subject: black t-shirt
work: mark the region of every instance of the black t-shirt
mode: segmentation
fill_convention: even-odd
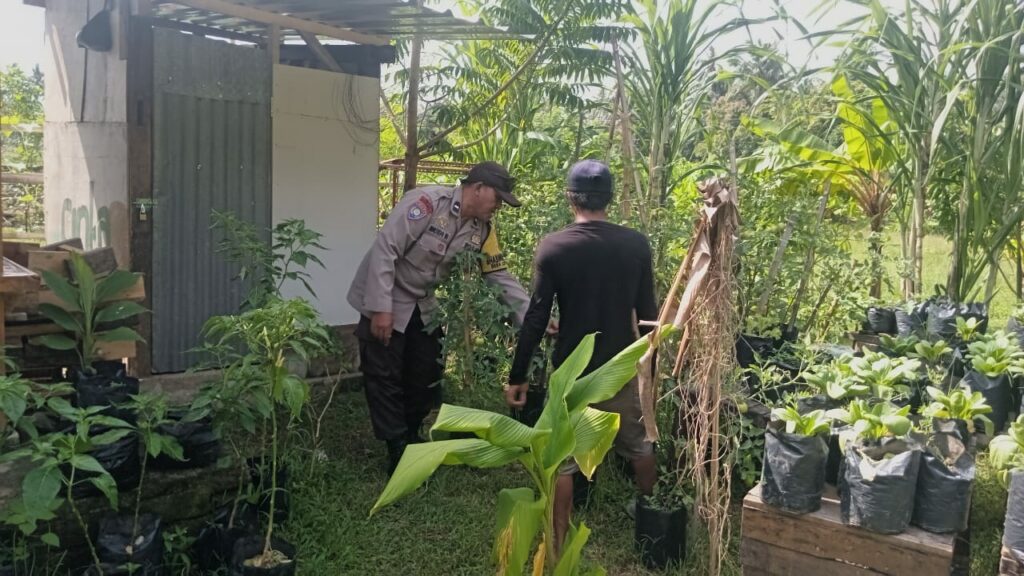
[[[597,333],[593,356],[585,374],[599,367],[637,339],[636,320],[656,320],[658,312],[654,291],[651,251],[647,238],[637,231],[605,221],[592,221],[573,224],[542,239],[534,259],[533,293],[519,336],[509,381],[516,384],[526,382],[531,357],[543,337],[549,321],[553,302],[557,299],[560,315],[559,333],[551,361],[557,368],[589,333]]]

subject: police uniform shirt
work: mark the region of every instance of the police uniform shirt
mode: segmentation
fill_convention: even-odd
[[[483,251],[485,256],[482,266],[485,280],[501,289],[501,299],[513,309],[517,326],[521,325],[530,298],[520,284],[506,269],[493,225],[474,218],[464,220],[460,217],[462,186],[427,186],[408,191],[385,221],[368,253],[364,256],[348,293],[347,301],[364,316],[370,317],[376,312],[392,312],[394,330],[403,333],[417,305],[426,324],[438,306],[434,293],[437,284],[446,277],[458,253],[465,250]]]

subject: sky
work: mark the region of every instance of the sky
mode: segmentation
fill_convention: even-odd
[[[0,0],[0,69],[12,64],[18,64],[27,70],[41,63],[43,55],[44,9],[24,5],[21,0]],[[798,68],[807,63],[811,66],[829,65],[838,53],[838,47],[824,46],[812,51],[807,42],[799,39],[803,33],[794,27],[776,23],[759,27],[754,31],[755,39],[779,43],[781,49],[789,53],[792,64]],[[791,15],[801,21],[810,31],[832,29],[855,14],[847,4],[839,8],[816,10],[821,0],[779,0]],[[772,13],[772,2],[768,0],[748,0],[744,3],[744,14],[749,18],[765,17]],[[453,0],[442,0],[429,5],[446,8],[454,4]],[[746,34],[733,34],[731,41],[738,43],[747,41]]]

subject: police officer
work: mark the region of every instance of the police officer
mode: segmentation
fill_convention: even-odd
[[[521,204],[511,192],[515,181],[501,164],[489,161],[475,165],[457,186],[425,186],[408,191],[389,215],[359,267],[346,299],[361,315],[356,334],[360,344],[360,362],[374,435],[388,444],[389,473],[394,470],[407,444],[420,442],[419,429],[434,403],[441,376],[441,330],[424,330],[438,306],[434,293],[435,286],[447,275],[459,251],[484,251],[483,269],[485,281],[501,288],[501,299],[513,309],[516,325],[521,326],[529,298],[522,286],[505,268],[491,220],[503,202],[515,208]]]

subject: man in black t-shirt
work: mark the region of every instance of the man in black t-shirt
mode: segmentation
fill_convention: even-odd
[[[521,408],[525,402],[529,362],[546,331],[553,303],[557,301],[560,315],[558,337],[551,363],[557,368],[589,333],[597,333],[593,355],[584,375],[601,366],[638,338],[637,320],[656,320],[658,312],[655,300],[650,246],[644,234],[607,221],[607,207],[612,197],[612,178],[607,166],[597,161],[585,160],[573,166],[569,174],[566,194],[575,216],[572,224],[543,238],[534,257],[533,292],[519,336],[506,393],[508,405]],[[594,407],[620,414],[620,427],[615,443],[615,451],[632,462],[639,491],[650,496],[656,480],[656,465],[651,443],[646,441],[640,411],[638,387],[635,378],[615,397]],[[567,530],[572,504],[572,474],[579,470],[573,461],[561,467],[555,495],[555,518],[556,542],[559,548]]]

